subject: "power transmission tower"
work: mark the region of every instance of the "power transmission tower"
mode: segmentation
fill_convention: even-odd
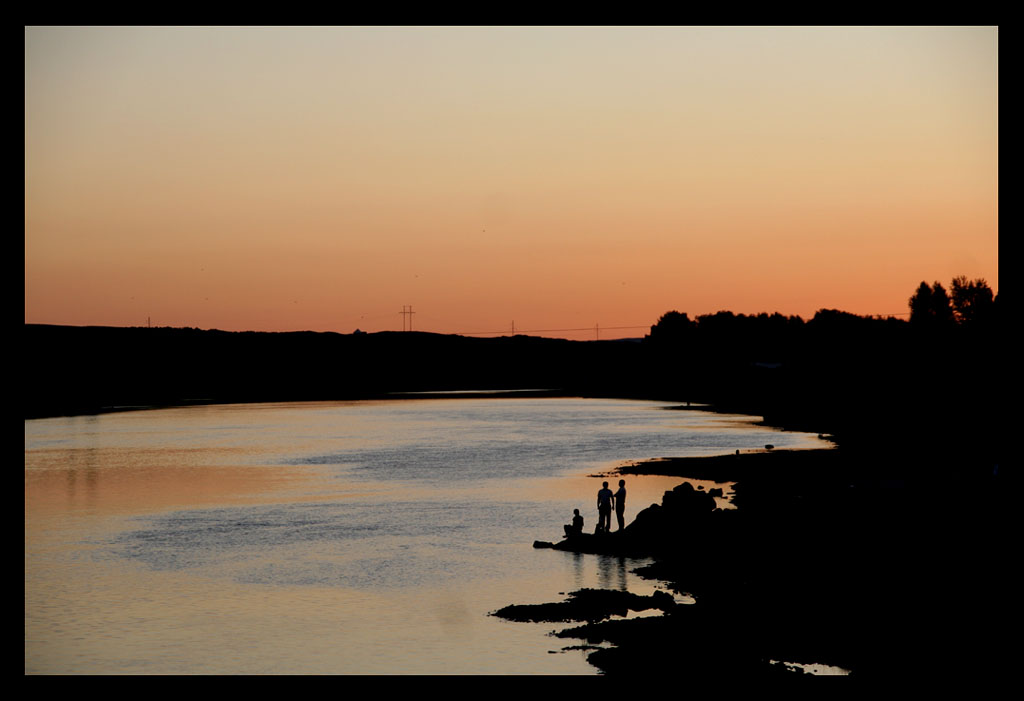
[[[403,317],[403,331],[412,331],[412,316],[415,312],[412,309],[412,305],[403,305],[403,309],[400,313]],[[408,318],[408,328],[406,328],[406,318]]]

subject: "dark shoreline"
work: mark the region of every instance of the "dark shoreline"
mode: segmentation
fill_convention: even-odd
[[[36,407],[31,414],[24,416],[25,420],[83,416],[96,416],[109,413],[143,411],[200,406],[208,406],[236,404],[284,403],[329,402],[438,399],[477,398],[511,398],[566,397],[581,396],[555,389],[498,389],[494,390],[465,390],[405,392],[396,392],[363,395],[356,397],[339,397],[295,400],[297,399],[184,399],[172,401],[127,405],[63,405]]]
[[[897,453],[867,456],[839,449],[768,451],[709,457],[655,460],[625,465],[616,472],[629,474],[654,474],[715,481],[735,481],[736,510],[714,511],[691,490],[676,488],[660,504],[641,511],[622,534],[589,535],[552,544],[556,549],[624,556],[651,555],[656,562],[636,573],[665,582],[672,591],[693,595],[696,604],[667,607],[663,616],[608,621],[614,611],[586,608],[572,613],[572,599],[559,609],[562,619],[586,622],[553,634],[597,646],[587,659],[604,674],[698,675],[732,679],[771,679],[801,675],[800,669],[783,664],[822,664],[846,669],[851,677],[877,682],[969,678],[983,670],[994,676],[1009,672],[1009,651],[993,632],[1009,587],[1010,511],[1002,476],[985,470],[950,482],[939,464],[932,473]],[[962,464],[947,467],[964,473]]]
[[[1005,615],[1000,608],[1008,599],[1011,505],[1006,474],[994,474],[988,459],[959,451],[915,453],[908,449],[868,450],[841,446],[827,449],[765,450],[709,457],[667,458],[624,464],[614,472],[625,477],[644,474],[735,483],[735,511],[677,515],[651,529],[636,529],[637,518],[625,530],[633,539],[588,537],[586,545],[558,543],[559,549],[627,556],[653,556],[656,563],[637,572],[697,598],[695,605],[670,607],[658,602],[635,604],[667,611],[660,617],[603,621],[618,610],[599,593],[582,596],[589,610],[554,604],[563,620],[585,621],[556,635],[581,641],[564,649],[592,649],[587,659],[604,674],[696,674],[748,679],[771,679],[799,675],[799,670],[780,663],[825,664],[849,670],[851,677],[880,681],[971,675],[983,667],[1009,670],[1008,651],[992,633],[992,622]],[[681,404],[666,408],[743,413],[733,408]],[[439,396],[402,394],[376,397],[406,398]],[[543,396],[580,396],[560,391]],[[948,596],[965,602],[951,607]]]

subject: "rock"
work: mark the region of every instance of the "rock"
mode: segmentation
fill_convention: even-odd
[[[569,593],[568,600],[558,603],[527,605],[511,605],[490,613],[494,616],[517,621],[546,621],[550,622],[583,621],[595,622],[615,616],[624,617],[631,611],[643,611],[651,609],[657,609],[665,612],[674,610],[677,606],[672,596],[665,592],[658,591],[649,596],[638,595],[626,591],[612,590],[583,589]]]

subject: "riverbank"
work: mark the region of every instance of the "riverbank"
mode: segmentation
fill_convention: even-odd
[[[605,673],[692,674],[749,678],[773,678],[800,672],[795,665],[826,664],[867,680],[932,679],[1006,671],[1009,655],[995,631],[1007,600],[1010,502],[1003,477],[986,466],[942,465],[932,456],[928,465],[913,464],[904,453],[867,456],[836,450],[770,451],[706,458],[683,458],[630,464],[620,469],[622,474],[656,474],[735,483],[736,510],[714,510],[685,486],[668,493],[662,504],[641,511],[621,535],[589,536],[580,543],[558,542],[554,547],[589,552],[654,555],[656,563],[637,572],[665,582],[674,592],[690,594],[697,603],[669,608],[663,616],[596,621],[592,610],[582,625],[558,632],[558,637],[604,646],[590,653],[587,660]],[[960,479],[947,478],[958,466]]]

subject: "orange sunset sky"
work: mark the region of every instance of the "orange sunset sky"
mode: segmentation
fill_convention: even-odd
[[[869,315],[903,314],[919,282],[981,276],[998,292],[998,32],[996,27],[114,27],[26,27],[25,32],[25,320],[29,323],[130,326],[152,325],[264,331],[376,331],[403,328],[402,306],[413,305],[415,330],[457,333],[589,328],[541,335],[581,338],[641,336],[665,311],[812,314],[822,307]]]

